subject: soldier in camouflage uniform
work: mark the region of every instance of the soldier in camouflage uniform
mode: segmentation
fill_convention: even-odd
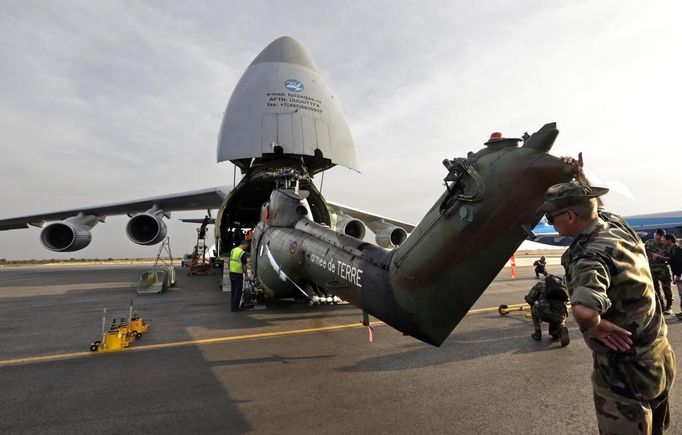
[[[673,277],[672,282],[677,285],[679,299],[681,308],[680,312],[675,315],[682,321],[682,247],[678,246],[678,242],[675,236],[667,233],[664,237],[664,243],[670,251],[670,255],[668,259],[668,263]]]
[[[536,283],[525,297],[526,302],[531,306],[532,319],[534,327],[534,331],[530,338],[540,341],[542,336],[541,329],[541,324],[543,321],[549,323],[549,333],[552,339],[561,339],[562,348],[570,343],[570,339],[568,330],[565,326],[565,321],[568,315],[567,310],[568,295],[564,286],[563,287],[562,279],[553,275],[548,275],[543,281]]]
[[[545,256],[541,256],[539,260],[536,260],[533,264],[535,267],[534,271],[536,275],[536,279],[539,279],[539,275],[542,274],[545,278],[548,276],[548,272],[546,270],[546,261]]]
[[[599,432],[604,434],[661,433],[670,423],[668,400],[675,374],[675,357],[667,338],[667,329],[661,306],[656,297],[644,247],[638,235],[618,216],[597,209],[597,197],[606,193],[608,189],[591,187],[576,180],[551,186],[545,196],[545,209],[548,222],[562,235],[575,238],[562,257],[566,284],[569,292],[573,315],[593,356],[592,384]]]
[[[670,249],[664,242],[665,230],[659,228],[655,231],[654,238],[646,241],[645,246],[646,252],[648,257],[656,294],[661,298],[661,302],[665,301],[664,315],[672,314],[673,296],[671,288],[671,275],[667,263],[670,253]]]

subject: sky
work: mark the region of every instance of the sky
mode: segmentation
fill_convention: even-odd
[[[442,193],[445,169],[440,162],[480,149],[493,130],[512,138],[535,131],[548,122],[557,122],[560,133],[552,152],[556,155],[584,156],[585,170],[592,182],[612,188],[605,203],[612,212],[628,215],[681,209],[678,129],[682,92],[680,55],[682,3],[674,1],[421,1],[196,1],[73,1],[65,2],[5,0],[0,5],[0,219],[122,201],[232,184],[234,167],[228,162],[216,164],[216,143],[222,115],[234,87],[248,65],[268,43],[281,36],[291,36],[304,46],[333,90],[346,115],[360,158],[361,173],[340,166],[326,172],[321,191],[329,200],[416,224]],[[155,257],[158,246],[136,246],[125,237],[126,217],[110,217],[92,230],[93,242],[81,252],[53,253],[41,247],[38,228],[0,232],[0,259]],[[196,235],[195,226],[178,222],[179,217],[203,217],[205,211],[173,213],[168,226],[174,256],[191,251]]]

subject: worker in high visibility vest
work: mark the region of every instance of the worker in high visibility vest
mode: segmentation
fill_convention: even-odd
[[[249,241],[243,240],[240,245],[232,249],[230,253],[229,265],[231,288],[231,310],[234,312],[241,311],[241,302],[243,286],[243,277],[246,269],[247,257],[247,250],[249,245]]]

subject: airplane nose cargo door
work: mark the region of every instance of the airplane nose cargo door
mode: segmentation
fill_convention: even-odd
[[[339,164],[354,170],[359,170],[357,154],[351,133],[337,99],[309,56],[298,42],[287,36],[274,41],[258,55],[238,82],[227,106],[219,135],[217,155],[219,162],[229,160],[239,166],[240,160],[261,158],[276,152],[273,145],[281,147],[282,154],[303,156],[308,170],[313,175],[334,165]]]
[[[278,114],[264,114],[262,118],[262,152],[266,154],[275,152],[274,146],[279,146],[288,153],[304,155],[315,155],[316,150],[326,156],[323,150],[328,150],[330,145],[329,129],[325,121],[303,116],[294,116],[288,113],[280,113]]]

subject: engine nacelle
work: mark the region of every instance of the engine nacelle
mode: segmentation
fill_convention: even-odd
[[[147,212],[136,215],[131,218],[126,227],[126,231],[128,238],[136,244],[145,245],[151,245],[159,243],[166,237],[167,231],[167,227],[162,217],[162,213],[154,213]]]
[[[361,221],[349,215],[338,213],[336,215],[336,221],[335,230],[349,236],[362,240],[365,236],[366,230],[365,224]]]
[[[90,230],[96,221],[88,223],[88,219],[80,215],[69,218],[61,222],[52,223],[46,226],[40,233],[40,240],[42,244],[46,249],[57,252],[68,252],[80,250],[88,246],[92,239]]]
[[[407,238],[407,232],[402,228],[394,225],[384,224],[373,230],[375,232],[376,236],[375,240],[378,245],[385,248],[392,249],[399,247]]]

